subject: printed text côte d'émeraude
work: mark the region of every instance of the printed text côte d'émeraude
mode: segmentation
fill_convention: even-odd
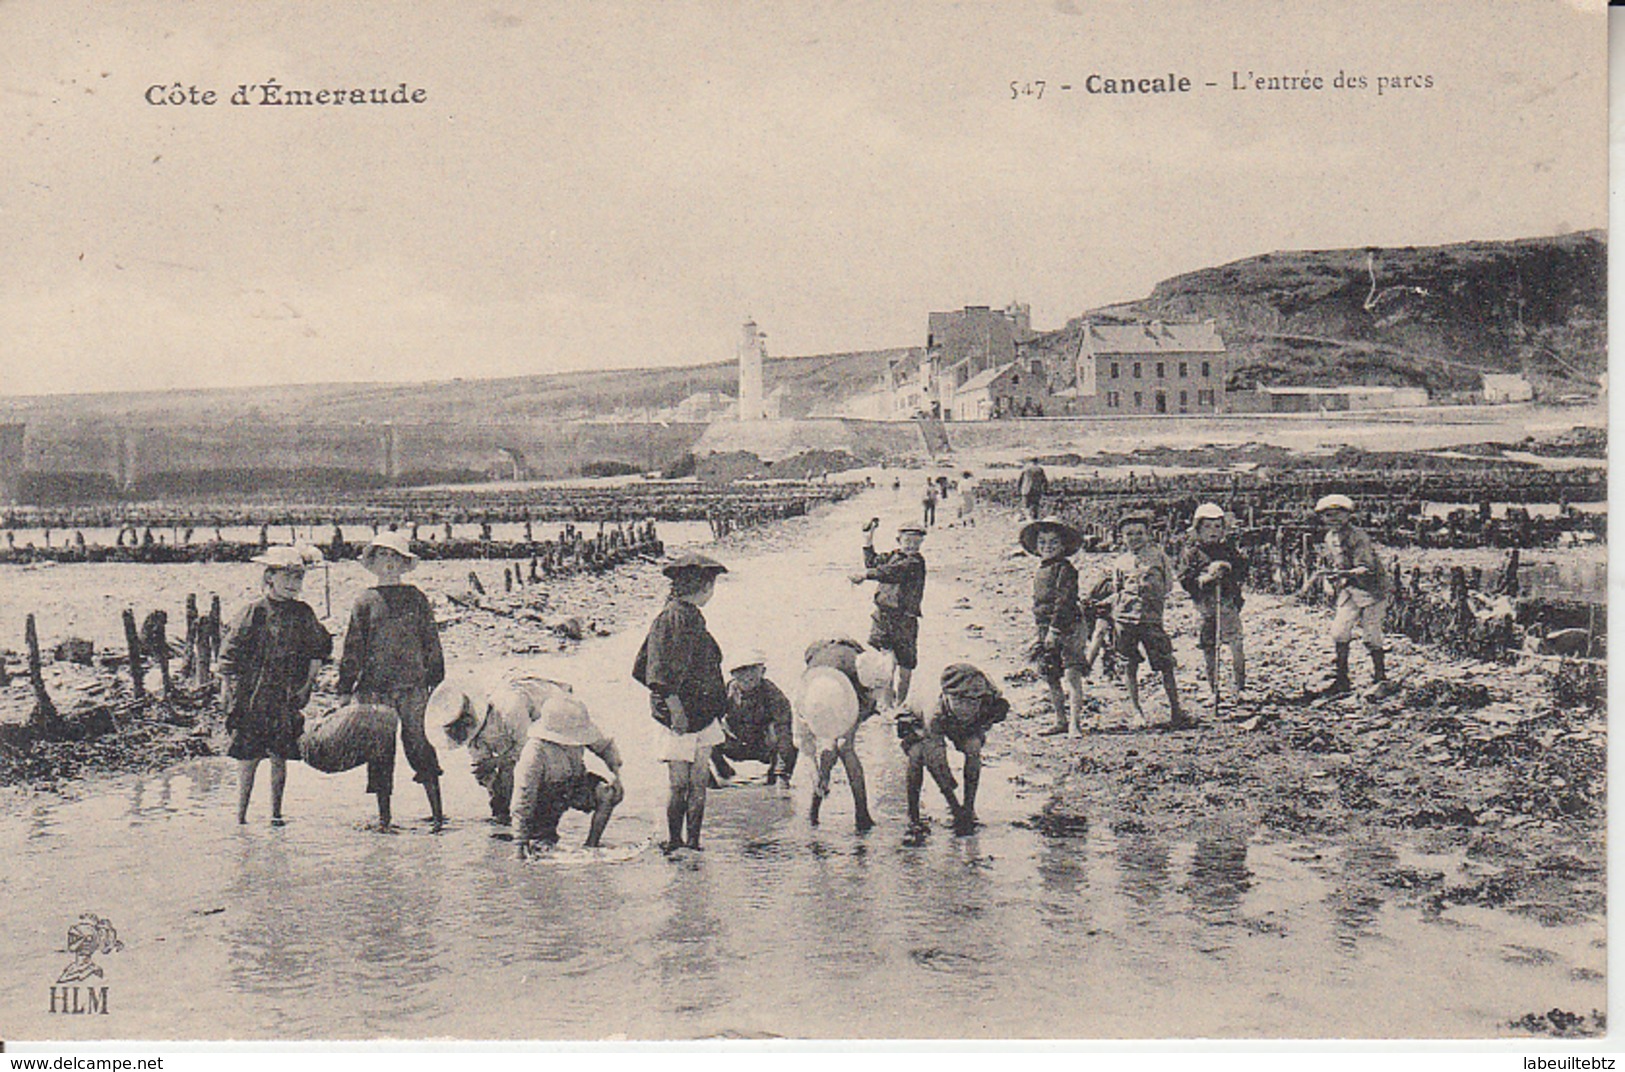
[[[353,88],[349,87],[314,89],[283,86],[274,78],[262,83],[239,84],[226,100],[230,105],[290,105],[303,106],[326,105],[402,105],[427,103],[427,89],[410,87],[405,81],[390,87]],[[157,106],[212,106],[222,102],[222,96],[215,90],[177,82],[149,85],[144,95],[147,104]]]

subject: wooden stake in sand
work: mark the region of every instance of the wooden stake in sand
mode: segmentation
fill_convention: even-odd
[[[170,655],[167,637],[167,612],[160,610],[153,610],[144,620],[142,628],[142,646],[147,654],[156,658],[160,668],[163,694],[165,700],[172,700],[174,696],[174,687],[170,671],[169,661]]]
[[[183,677],[196,685],[199,618],[195,594],[189,593],[186,600],[186,638],[185,659],[182,672]]]
[[[220,598],[216,595],[212,595],[208,617],[200,622],[200,650],[199,685],[209,685],[213,679],[212,667],[220,651],[222,630]]]
[[[146,697],[144,682],[144,667],[141,652],[141,646],[135,623],[134,611],[127,607],[122,614],[124,628],[129,654],[128,664],[132,683],[133,695],[137,701],[144,701]]]
[[[64,727],[59,714],[47,692],[43,681],[39,643],[34,614],[29,614],[26,619],[25,630],[25,639],[28,652],[28,671],[35,698],[35,706],[30,715],[29,724],[37,733],[49,738],[60,738]]]

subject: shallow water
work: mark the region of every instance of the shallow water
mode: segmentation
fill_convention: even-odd
[[[956,839],[940,821],[922,846],[904,846],[902,757],[887,724],[868,724],[859,736],[879,829],[856,836],[841,775],[820,829],[806,824],[807,768],[793,791],[743,784],[710,795],[705,852],[667,860],[653,849],[665,793],[642,694],[627,676],[641,628],[535,665],[572,683],[625,752],[628,798],[611,825],[605,855],[578,849],[586,817],[565,819],[566,846],[549,859],[521,863],[481,818],[485,801],[458,754],[443,754],[451,828],[432,836],[403,762],[395,806],[408,831],[388,837],[362,831],[371,807],[361,772],[327,777],[293,764],[288,791],[289,826],[268,827],[264,768],[248,826],[233,823],[234,773],[224,758],[193,762],[157,776],[87,783],[78,799],[12,794],[0,809],[1,901],[0,1037],[551,1038],[750,1036],[1487,1036],[1524,1012],[1604,1006],[1602,922],[1552,928],[1503,912],[1453,908],[1434,921],[1395,901],[1377,877],[1400,865],[1462,874],[1461,858],[1423,858],[1390,841],[1319,844],[1272,841],[1218,824],[1189,839],[1078,824],[1041,833],[1035,821],[1051,792],[1006,752],[1013,728],[993,732],[976,836]],[[884,498],[837,506],[800,546],[768,557],[737,557],[706,614],[726,651],[764,647],[772,676],[789,689],[801,648],[819,632],[862,629],[870,589],[848,586],[857,520]],[[111,1012],[93,1016],[49,1014],[50,986],[67,963],[65,932],[83,911],[111,920],[126,947],[100,956]],[[940,622],[959,593],[940,581],[928,588],[927,613]],[[926,810],[941,819],[945,811],[929,786]],[[940,672],[942,658],[922,666],[922,682]]]
[[[235,611],[261,591],[260,567],[238,563],[52,563],[0,566],[0,649],[23,651],[24,620],[29,613],[36,614],[41,644],[48,650],[64,637],[77,636],[94,641],[98,647],[121,651],[125,645],[121,616],[124,607],[134,608],[138,623],[154,608],[167,611],[170,639],[184,639],[186,595],[197,595],[200,612],[208,611],[210,595],[219,595],[228,622]],[[343,628],[353,602],[373,579],[356,561],[346,560],[308,571],[301,596],[334,633]],[[477,572],[490,592],[502,592],[502,569],[510,560],[424,560],[408,579],[434,594],[464,588],[469,571]],[[662,539],[669,548],[691,547],[712,541],[708,523],[678,522],[656,526]],[[559,610],[591,617],[591,608],[566,607]],[[550,526],[536,531],[539,537],[557,535]],[[273,539],[287,539],[284,529],[273,532]],[[330,533],[318,530],[315,537],[325,540]],[[361,532],[347,533],[347,538],[361,539]],[[241,538],[258,539],[256,531]]]
[[[326,547],[332,537],[332,525],[268,525],[267,536],[271,543],[312,543]],[[657,532],[665,542],[681,547],[712,539],[707,521],[657,521]],[[73,541],[75,532],[81,533],[89,546],[115,546],[119,534],[118,527],[51,528],[49,545],[62,548]],[[7,529],[18,547],[47,547],[45,528],[20,526]],[[259,541],[259,526],[225,525],[219,527],[220,538],[229,543],[253,543]],[[523,522],[492,522],[492,540],[500,542],[518,542],[524,538]],[[534,519],[531,532],[536,541],[557,539],[567,520]],[[340,526],[347,543],[364,544],[373,534],[370,524],[349,524]],[[451,540],[478,541],[482,530],[480,523],[454,523],[451,527]],[[178,545],[184,541],[186,526],[170,527],[152,527],[155,541]],[[418,534],[423,541],[446,540],[444,525],[422,524]],[[191,544],[202,544],[214,539],[215,526],[201,524],[193,526]],[[597,523],[570,522],[586,535],[596,536]],[[138,533],[145,531],[146,526],[138,526]]]

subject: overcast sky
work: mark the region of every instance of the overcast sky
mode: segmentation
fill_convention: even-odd
[[[1409,245],[1551,234],[1606,225],[1606,32],[1602,6],[1579,3],[1130,3],[1111,0],[981,3],[150,3],[14,0],[0,14],[0,393],[494,376],[612,366],[689,364],[731,358],[740,321],[753,314],[776,356],[922,344],[928,310],[1026,300],[1043,329],[1096,305],[1140,297],[1165,276],[1276,249]],[[428,103],[393,107],[230,107],[236,85],[274,79],[293,88],[421,86]],[[1188,75],[1191,94],[1116,98],[1082,92],[1087,75]],[[1232,74],[1335,76],[1340,70],[1368,78],[1367,90],[1233,91]],[[148,105],[147,87],[176,81],[220,92],[215,107]],[[1376,78],[1431,75],[1433,87],[1375,94]],[[1011,99],[1010,80],[1048,80],[1044,98]]]

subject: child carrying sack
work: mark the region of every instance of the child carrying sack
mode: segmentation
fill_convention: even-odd
[[[353,703],[335,711],[307,718],[304,731],[299,740],[301,758],[312,768],[325,773],[339,773],[366,765],[369,761],[393,755],[397,731],[397,714],[393,708],[385,705]]]

